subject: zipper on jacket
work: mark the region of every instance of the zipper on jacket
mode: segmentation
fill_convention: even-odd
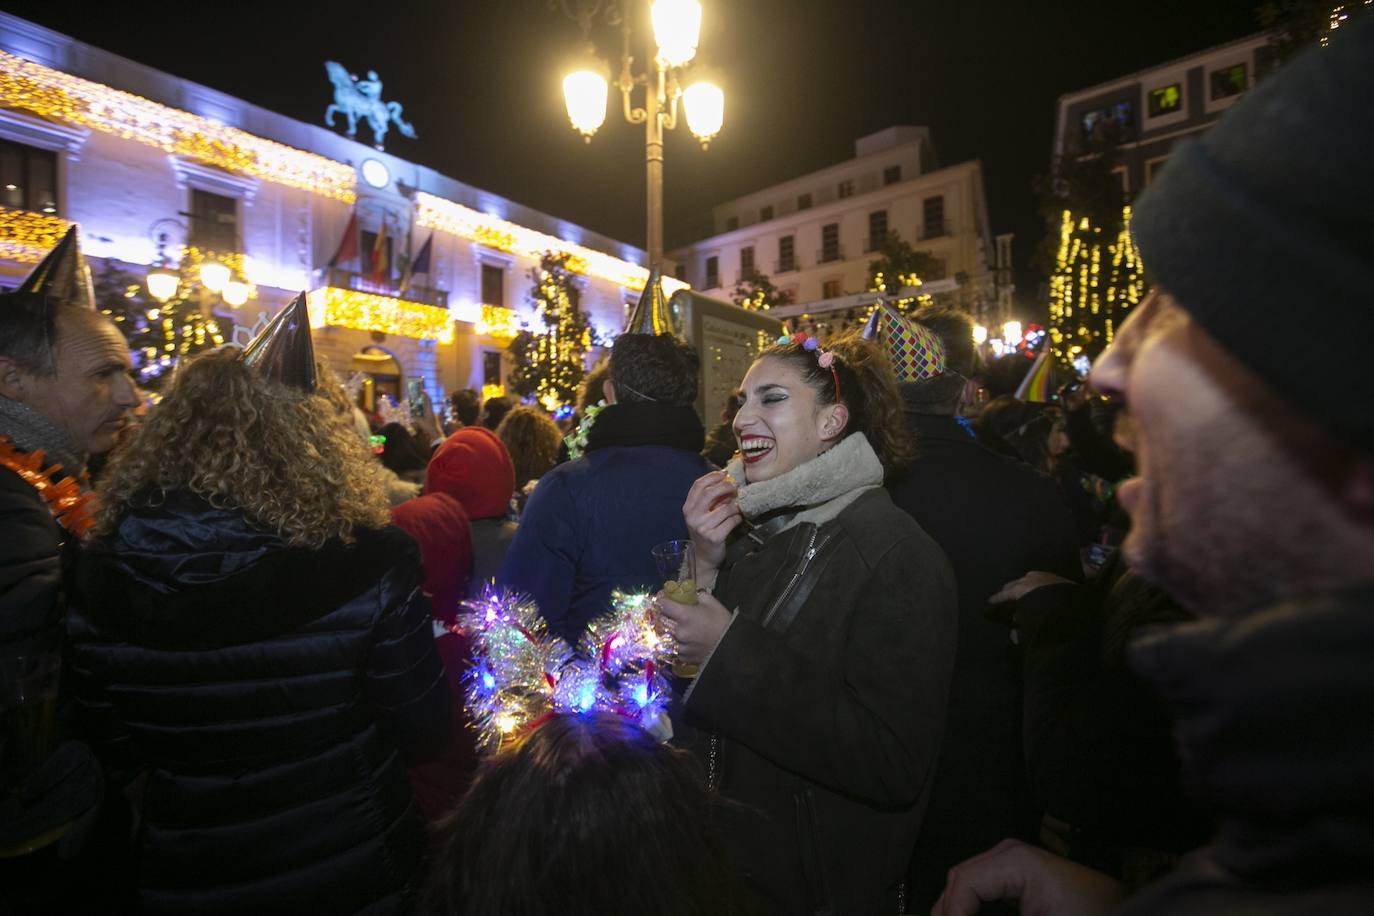
[[[818,527],[812,529],[799,566],[788,583],[762,619],[762,625],[766,627],[794,590],[819,550],[817,543],[820,529]]]

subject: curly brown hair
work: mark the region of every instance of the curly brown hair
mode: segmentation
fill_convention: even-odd
[[[915,445],[904,419],[901,399],[891,367],[881,350],[855,331],[830,341],[824,348],[834,354],[833,372],[819,365],[817,352],[805,349],[801,343],[774,344],[760,352],[758,359],[768,357],[782,360],[796,367],[805,381],[816,393],[819,404],[828,405],[836,403],[836,378],[839,384],[839,399],[848,409],[850,418],[842,436],[863,432],[881,462],[888,478],[905,468],[915,459]]]
[[[355,528],[382,528],[391,522],[385,490],[369,454],[335,406],[319,395],[307,394],[266,379],[240,361],[238,351],[228,348],[200,356],[177,370],[169,391],[130,442],[113,456],[99,487],[102,504],[95,535],[109,534],[131,509],[158,504],[171,490],[187,490],[220,507],[240,509],[251,522],[278,533],[291,546],[317,548],[334,538],[350,544]]]
[[[515,487],[517,491],[530,481],[540,478],[557,463],[562,436],[556,424],[543,411],[527,406],[513,408],[502,420],[495,432],[510,453],[515,469]]]

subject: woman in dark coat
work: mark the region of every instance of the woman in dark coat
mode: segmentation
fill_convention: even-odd
[[[770,910],[788,914],[897,912],[897,899],[934,773],[954,657],[957,599],[952,573],[942,551],[882,488],[884,472],[910,458],[896,385],[881,355],[866,340],[839,340],[829,354],[800,336],[761,353],[744,380],[744,404],[733,423],[743,459],[696,481],[683,511],[697,549],[702,592],[695,607],[658,599],[683,661],[702,665],[685,694],[677,741],[703,757],[710,777],[725,798],[743,803],[725,810],[727,853]]]
[[[405,760],[422,758],[449,736],[449,696],[434,643],[416,544],[389,523],[386,499],[364,448],[314,388],[312,363],[283,364],[254,345],[245,354],[267,368],[260,372],[232,350],[208,354],[184,367],[135,440],[112,461],[102,487],[104,505],[69,619],[75,687],[87,725],[111,769],[141,781],[139,907],[147,913],[388,913],[400,910],[421,872],[425,838],[406,777]]]

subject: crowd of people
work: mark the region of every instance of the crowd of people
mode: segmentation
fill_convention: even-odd
[[[588,371],[574,419],[461,390],[441,420],[425,400],[405,424],[366,416],[313,348],[303,294],[243,349],[225,347],[182,362],[156,406],[143,412],[125,339],[94,305],[73,229],[0,310],[0,913],[853,914],[1360,913],[1374,911],[1374,601],[1374,409],[1357,366],[1374,334],[1369,307],[1373,129],[1348,106],[1374,85],[1374,23],[1264,80],[1199,141],[1185,143],[1136,205],[1133,230],[1154,284],[1081,385],[1067,386],[1052,405],[978,397],[981,366],[968,315],[947,307],[875,307],[862,330],[829,339],[787,333],[759,352],[709,435],[697,411],[699,356],[674,334],[654,281],[605,361]],[[675,652],[666,728],[597,708],[542,714],[490,754],[478,751],[465,686],[478,650],[462,609],[498,589],[532,598],[547,629],[573,647],[621,593],[661,589],[653,598],[655,627]],[[1341,332],[1320,342],[1289,328],[1299,309]],[[687,561],[665,573],[654,551],[670,541]]]

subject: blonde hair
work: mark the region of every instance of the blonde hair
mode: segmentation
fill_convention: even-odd
[[[384,487],[367,451],[333,403],[320,395],[307,394],[264,378],[239,360],[237,350],[224,349],[201,356],[178,369],[169,391],[129,443],[114,454],[99,487],[103,505],[94,533],[107,535],[131,509],[158,504],[170,491],[187,490],[220,507],[240,510],[252,522],[279,535],[291,546],[318,548],[331,539],[352,542],[355,527],[382,528],[391,521]]]

